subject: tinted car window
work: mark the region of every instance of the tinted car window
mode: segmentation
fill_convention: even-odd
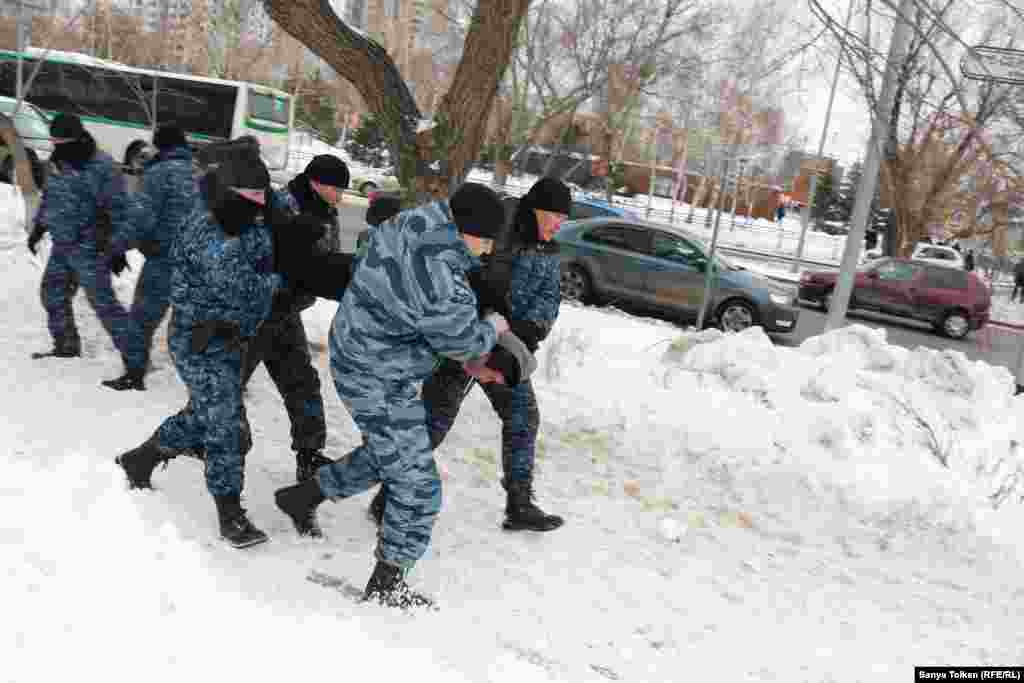
[[[921,250],[917,257],[930,259],[955,261],[956,260],[954,255],[946,250],[925,248]]]
[[[583,237],[584,241],[594,242],[621,249],[642,253],[649,253],[649,235],[646,231],[635,228],[619,226],[600,226],[589,231]]]
[[[610,215],[610,212],[602,208],[589,205],[574,201],[571,205],[570,212],[570,220],[579,220]]]
[[[879,266],[875,271],[878,275],[879,279],[889,281],[909,281],[913,280],[919,269],[910,263],[898,261],[887,261]]]
[[[657,257],[693,265],[706,259],[696,246],[679,237],[656,231],[653,236],[652,254]]]
[[[925,269],[925,285],[927,288],[968,290],[968,277],[966,272],[961,270],[944,267],[930,267]]]

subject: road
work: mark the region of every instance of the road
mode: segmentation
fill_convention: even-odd
[[[854,312],[848,318],[848,322],[884,328],[888,342],[910,349],[922,346],[938,350],[951,349],[963,352],[968,358],[1006,367],[1011,373],[1016,374],[1019,350],[1024,341],[1024,331],[1017,332],[993,326],[980,332],[972,332],[963,340],[953,340],[933,333],[929,326],[878,314]],[[823,312],[810,307],[802,307],[797,327],[793,333],[788,335],[774,335],[773,339],[778,345],[797,346],[805,339],[823,333],[826,318]],[[366,200],[358,195],[346,194],[340,210],[342,221],[363,224]]]

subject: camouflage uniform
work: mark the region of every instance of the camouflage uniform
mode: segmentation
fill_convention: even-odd
[[[43,276],[41,298],[48,317],[48,328],[57,348],[81,349],[71,302],[79,285],[85,289],[87,297],[102,325],[111,337],[127,369],[140,368],[145,365],[145,354],[134,322],[116,298],[111,284],[110,255],[124,253],[134,243],[136,223],[140,217],[138,204],[125,192],[122,177],[115,170],[110,155],[98,151],[80,170],[62,162],[48,180],[36,219],[37,224],[50,231],[52,243],[51,253]]]
[[[331,370],[338,394],[363,434],[363,444],[337,462],[319,469],[316,478],[324,497],[342,498],[358,494],[381,482],[387,483],[387,505],[379,537],[377,556],[383,562],[403,568],[411,567],[425,552],[441,502],[440,480],[431,450],[421,386],[434,369],[437,355],[458,360],[477,358],[496,344],[495,326],[478,318],[476,299],[464,275],[478,263],[460,239],[447,202],[437,202],[404,213],[374,230],[335,316],[330,334]]]
[[[261,223],[247,227],[238,238],[228,238],[201,201],[182,225],[172,249],[174,268],[171,280],[171,301],[173,305],[169,344],[176,369],[189,390],[189,406],[162,424],[156,434],[159,447],[170,452],[200,450],[205,452],[207,487],[213,496],[238,495],[243,487],[243,459],[252,445],[241,394],[241,374],[246,346],[270,311],[274,293],[282,284],[281,275],[271,272],[273,252],[270,231]],[[204,349],[196,348],[194,326],[215,321],[235,328],[235,334],[216,334]]]
[[[189,216],[196,204],[198,193],[194,175],[191,151],[186,147],[173,147],[161,153],[147,165],[142,182],[142,197],[148,221],[138,236],[139,250],[147,257],[134,292],[131,314],[138,328],[142,331],[147,360],[151,352],[153,337],[170,305],[170,296],[172,265],[171,252],[175,237],[181,225]]]
[[[246,385],[259,364],[263,363],[284,401],[291,425],[292,449],[298,451],[307,449],[319,451],[324,448],[326,440],[326,422],[319,375],[312,363],[307,335],[301,318],[301,311],[315,303],[315,296],[297,292],[289,287],[275,294],[271,315],[261,328],[249,348],[242,374],[242,385]],[[272,200],[276,208],[290,215],[303,213],[300,204],[290,191],[282,189],[274,193]],[[327,220],[327,232],[316,246],[319,251],[337,251],[339,237],[337,220]]]
[[[507,300],[498,309],[508,320],[512,330],[533,353],[553,326],[560,308],[560,260],[556,250],[546,243],[517,248],[511,256]],[[502,458],[504,482],[532,482],[536,439],[539,427],[539,410],[531,381],[527,379],[513,386],[494,383],[480,385],[502,422]],[[424,385],[423,395],[427,402],[431,440],[435,447],[441,443],[451,428],[470,386],[471,379],[457,363],[443,363]],[[500,291],[506,288],[503,283],[492,283],[492,287]]]

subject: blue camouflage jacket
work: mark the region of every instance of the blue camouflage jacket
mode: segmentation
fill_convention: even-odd
[[[479,319],[476,299],[465,274],[479,264],[459,237],[447,202],[436,202],[407,211],[371,231],[365,251],[338,308],[332,327],[330,340],[332,369],[336,374],[358,373],[362,379],[371,378],[383,384],[425,380],[430,375],[439,355],[461,361],[481,356],[491,350],[497,339],[493,324]]]
[[[560,309],[560,258],[557,252],[544,249],[544,245],[538,245],[532,248],[522,248],[513,260],[508,299],[509,303],[508,318],[513,331],[523,327],[522,323],[532,324],[537,330],[533,333],[525,333],[520,337],[532,351],[536,351],[537,345],[551,331]]]
[[[178,146],[161,153],[147,164],[143,177],[141,197],[145,211],[138,230],[139,249],[149,258],[161,255],[168,258],[178,230],[191,213],[199,196],[193,169],[192,154],[188,147]]]
[[[98,150],[91,160],[79,171],[69,164],[60,164],[48,179],[35,221],[49,230],[55,250],[69,251],[122,253],[133,246],[136,234],[136,225],[141,213],[139,204],[126,191],[123,178],[115,168],[112,157]]]
[[[201,200],[181,226],[172,248],[173,270],[171,280],[171,301],[174,307],[175,330],[189,330],[196,323],[210,321],[237,323],[242,337],[252,337],[270,313],[274,292],[282,286],[283,276],[272,272],[273,246],[271,233],[261,222],[244,229],[239,237],[228,237]]]

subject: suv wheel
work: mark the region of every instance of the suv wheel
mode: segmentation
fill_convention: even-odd
[[[724,332],[739,332],[750,327],[755,324],[756,318],[754,309],[747,303],[739,299],[728,301],[720,308],[718,316],[719,326]]]
[[[561,295],[563,299],[578,301],[582,303],[586,302],[590,297],[592,292],[592,288],[589,275],[579,266],[574,265],[561,272]]]
[[[962,339],[968,334],[970,327],[969,320],[962,310],[955,310],[946,314],[941,323],[941,332],[952,339]]]

